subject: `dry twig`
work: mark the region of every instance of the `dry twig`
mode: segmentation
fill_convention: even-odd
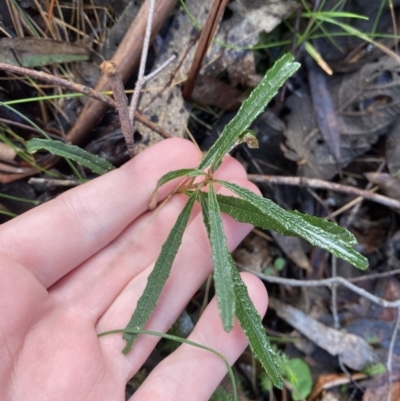
[[[255,183],[262,183],[297,186],[304,186],[314,188],[323,189],[355,195],[375,202],[394,209],[400,209],[400,202],[382,195],[372,193],[368,191],[353,187],[326,181],[320,179],[300,177],[273,176],[265,175],[255,175],[251,174],[247,176],[249,180]]]
[[[146,0],[131,25],[114,56],[112,60],[116,65],[121,76],[123,82],[127,81],[134,71],[137,65],[139,59],[142,46],[142,41],[138,39],[143,37],[145,30],[150,0]],[[99,117],[105,110],[104,104],[89,99],[74,126],[68,133],[67,138],[69,141],[77,144],[81,143],[98,122]],[[154,20],[152,32],[153,37],[161,27],[175,5],[177,0],[158,0],[155,7]],[[104,74],[100,79],[95,89],[99,93],[109,89],[108,80]],[[166,138],[171,136],[165,131],[150,121],[153,126],[146,125],[159,134]],[[140,114],[135,114],[135,118],[142,123],[139,118]]]
[[[0,63],[0,69],[9,72],[21,75],[27,75],[34,79],[40,80],[51,84],[64,87],[72,91],[81,93],[101,102],[115,109],[117,106],[115,101],[108,96],[103,95],[92,89],[83,85],[78,84],[56,76],[39,71],[28,69],[23,67]],[[167,132],[152,122],[147,117],[136,111],[135,116],[139,122],[166,138],[172,137]]]
[[[214,0],[211,5],[207,19],[201,33],[199,41],[190,70],[189,70],[187,79],[183,89],[183,96],[186,100],[190,100],[191,95],[194,88],[196,79],[201,67],[202,62],[207,52],[209,46],[213,38],[224,10],[229,0]]]
[[[155,0],[150,0],[147,22],[144,41],[142,51],[140,64],[139,69],[138,78],[136,82],[135,89],[132,98],[129,110],[129,117],[131,121],[132,127],[134,124],[135,113],[139,100],[141,90],[145,82],[144,75],[150,41],[153,21],[155,5]]]
[[[102,70],[109,78],[117,108],[120,120],[122,134],[123,134],[128,150],[131,159],[135,154],[134,131],[129,115],[128,109],[127,98],[124,91],[124,85],[114,63],[111,61],[105,61],[100,66]]]

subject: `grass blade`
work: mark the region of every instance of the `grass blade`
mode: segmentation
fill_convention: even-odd
[[[26,148],[29,153],[33,153],[39,150],[45,150],[55,155],[63,157],[67,159],[72,160],[88,168],[95,173],[101,175],[116,168],[106,160],[96,155],[90,153],[81,148],[58,141],[50,139],[42,139],[34,138],[26,143]]]
[[[203,169],[212,166],[213,172],[218,167],[223,157],[229,150],[239,137],[264,110],[268,103],[276,94],[279,89],[290,76],[300,67],[299,63],[293,61],[294,59],[291,54],[286,54],[274,64],[274,66],[268,71],[259,85],[253,90],[248,99],[245,100],[234,118],[225,127],[221,135],[213,145],[200,164],[198,168]]]
[[[281,375],[278,361],[274,351],[271,347],[262,324],[261,318],[254,306],[248,294],[247,288],[240,276],[233,260],[229,254],[231,267],[230,272],[233,280],[236,298],[236,316],[248,340],[254,355],[258,359],[276,387],[283,389],[283,380]]]
[[[225,234],[223,229],[223,225],[215,192],[211,182],[209,188],[207,208],[208,208],[208,216],[204,218],[208,219],[209,229],[209,236],[211,247],[214,266],[214,279],[218,306],[225,331],[230,331],[234,325],[235,305],[235,298],[233,282],[230,272],[231,267],[230,260],[230,253],[227,247]]]
[[[195,190],[191,195],[182,211],[178,217],[174,226],[171,230],[165,243],[163,244],[161,252],[150,275],[144,292],[138,301],[137,306],[126,328],[128,330],[138,330],[143,329],[152,312],[155,307],[165,283],[170,274],[171,269],[182,240],[183,234],[186,227],[194,204],[198,196],[199,190]],[[137,338],[137,335],[125,333],[123,337],[128,342],[122,352],[126,354],[130,351]]]
[[[328,251],[334,255],[347,261],[356,267],[365,270],[368,266],[368,260],[356,251],[351,245],[355,241],[349,235],[350,243],[343,239],[343,234],[335,236],[337,228],[326,230],[327,225],[326,222],[321,223],[317,218],[310,216],[306,218],[299,212],[288,212],[273,202],[235,184],[223,181],[217,181],[222,185],[253,205],[263,214],[273,221],[278,226],[282,227],[285,235],[289,233],[303,238],[312,244]]]

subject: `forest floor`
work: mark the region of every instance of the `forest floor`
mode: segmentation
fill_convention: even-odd
[[[250,180],[258,184],[263,194],[284,208],[322,217],[346,228],[358,239],[355,248],[369,260],[369,270],[362,271],[301,239],[255,228],[232,255],[239,269],[253,272],[266,283],[271,301],[263,323],[286,368],[284,391],[273,389],[271,382],[247,350],[234,366],[241,400],[375,401],[400,399],[400,342],[396,339],[400,318],[400,117],[400,57],[398,51],[400,15],[400,0],[362,1],[358,0],[336,1],[232,1],[158,0],[153,23],[153,34],[145,71],[146,75],[170,61],[144,85],[137,110],[139,114],[135,128],[135,152],[140,152],[169,136],[191,138],[203,152],[210,148],[264,74],[281,55],[290,51],[301,65],[251,127],[257,135],[260,147],[252,150],[242,143],[231,154],[245,166]],[[43,71],[55,78],[44,82],[20,72],[1,67],[0,116],[0,216],[2,224],[78,185],[98,176],[85,167],[43,151],[32,156],[27,150],[26,141],[40,137],[43,131],[51,138],[74,144],[118,167],[130,159],[116,108],[78,93],[80,84],[111,97],[109,80],[100,67],[105,59],[115,62],[130,98],[137,79],[149,1],[107,0],[85,0],[80,2],[0,0],[0,63]],[[202,312],[204,304],[214,295],[211,279],[200,288],[170,332],[185,337]],[[174,345],[163,339],[137,376],[128,383],[127,396],[133,393],[157,362],[173,351]],[[221,20],[211,42],[200,55],[196,52],[202,27],[213,35],[209,19],[216,16],[218,7],[222,7]],[[212,399],[229,400],[229,383],[224,383]],[[66,88],[56,78],[64,78],[75,84]]]

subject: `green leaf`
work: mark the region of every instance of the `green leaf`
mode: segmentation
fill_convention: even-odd
[[[305,220],[310,224],[314,226],[322,228],[326,232],[338,237],[338,239],[346,242],[350,244],[356,244],[357,242],[355,236],[349,231],[347,229],[325,219],[317,217],[302,213],[298,211],[294,210],[288,212],[299,216]]]
[[[312,244],[328,251],[334,255],[347,261],[356,267],[365,270],[368,266],[368,260],[350,246],[354,241],[347,242],[347,236],[349,239],[351,234],[343,234],[342,230],[335,227],[331,229],[327,230],[327,222],[317,218],[306,218],[298,212],[288,212],[270,200],[262,197],[238,185],[223,181],[217,181],[221,184],[235,193],[258,209],[260,213],[267,217],[269,226],[274,226],[276,230],[284,235],[295,235],[303,238]],[[254,218],[254,209],[252,209],[252,215]],[[251,222],[250,219],[244,221]],[[239,217],[243,217],[242,213]],[[262,228],[266,227],[261,225]]]
[[[207,231],[208,235],[209,237],[210,235],[210,224],[209,220],[208,201],[208,194],[204,192],[200,192],[199,195],[200,205],[201,203],[203,221]]]
[[[231,268],[230,253],[227,247],[225,234],[223,229],[223,225],[217,200],[212,182],[210,183],[208,197],[208,212],[209,236],[211,247],[214,266],[214,278],[217,300],[220,313],[223,324],[226,331],[230,331],[234,325],[235,305],[235,297],[233,281],[230,272]]]
[[[96,155],[90,153],[74,145],[66,144],[62,142],[50,139],[42,139],[34,138],[26,143],[26,148],[29,153],[33,153],[39,150],[45,150],[55,155],[63,157],[74,161],[88,168],[95,173],[101,175],[116,168],[106,160]]]
[[[268,218],[270,217],[260,213],[260,210],[251,203],[243,199],[230,196],[217,195],[217,198],[221,211],[229,215],[237,221],[251,224],[251,225],[268,230],[276,231],[283,235],[295,235],[289,231],[281,224],[279,220]]]
[[[259,85],[253,90],[248,99],[244,101],[238,112],[232,120],[225,127],[221,135],[210,149],[198,167],[200,169],[204,169],[212,165],[213,172],[218,167],[224,155],[230,150],[232,146],[239,137],[264,110],[267,105],[287,79],[300,67],[299,63],[293,62],[294,58],[291,54],[286,54],[274,64],[274,65],[267,73]]]
[[[173,263],[179,248],[182,241],[184,231],[188,223],[193,206],[198,196],[199,190],[195,190],[191,195],[170,232],[166,241],[163,245],[161,252],[155,264],[153,271],[150,273],[146,287],[142,295],[138,301],[136,308],[126,328],[128,330],[132,329],[137,330],[143,329],[157,303],[162,290],[166,281],[170,274]],[[125,333],[123,337],[128,342],[122,352],[125,354],[129,353],[138,336],[134,334]]]
[[[149,205],[149,209],[152,210],[155,208],[158,201],[158,189],[165,184],[170,181],[177,178],[185,176],[191,177],[195,177],[201,175],[205,175],[205,173],[201,170],[190,168],[185,169],[175,170],[167,173],[160,178],[157,182],[155,190],[153,192]]]
[[[280,367],[275,353],[271,347],[262,324],[261,318],[254,306],[248,294],[247,287],[243,282],[231,256],[229,254],[231,266],[231,275],[233,279],[236,298],[236,316],[248,340],[253,353],[260,362],[267,373],[273,382],[275,386],[281,389],[283,388],[283,380],[280,371]]]
[[[195,177],[201,175],[205,175],[205,173],[201,170],[196,169],[192,168],[188,168],[186,169],[175,170],[170,172],[169,172],[164,175],[157,181],[156,190],[161,187],[161,186],[174,179],[177,178],[184,176]]]
[[[300,401],[306,399],[311,392],[313,383],[311,372],[308,364],[299,358],[294,358],[287,361],[285,368],[289,374],[285,374],[285,376],[288,376],[290,383],[292,387],[292,397],[294,401]]]
[[[295,232],[290,231],[278,220],[261,213],[260,210],[251,203],[243,199],[230,196],[217,195],[217,198],[221,211],[233,217],[236,221],[249,223],[255,226],[268,230],[276,231],[283,235],[292,236],[296,236]],[[336,224],[323,219],[296,211],[287,211],[287,213],[291,213],[304,219],[311,225],[318,227],[322,229],[334,237],[337,242],[346,242],[349,244],[355,244],[356,240],[353,234],[346,229]]]

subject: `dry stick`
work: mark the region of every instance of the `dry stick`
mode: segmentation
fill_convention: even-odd
[[[350,227],[356,215],[360,209],[363,202],[359,202],[352,210],[349,215],[347,219],[343,225],[346,227]],[[365,190],[370,191],[374,188],[378,188],[373,191],[375,191],[380,188],[378,187],[374,187],[374,186],[370,181],[366,186]],[[377,170],[377,172],[382,172],[384,167],[385,167],[385,161],[383,161]]]
[[[155,0],[150,0],[149,10],[148,15],[146,28],[139,69],[138,78],[136,82],[135,89],[132,98],[129,110],[129,116],[132,126],[134,126],[135,113],[139,100],[140,95],[142,88],[145,83],[144,75],[148,52],[151,37],[153,18],[154,18]]]
[[[250,272],[256,275],[264,281],[268,282],[296,287],[321,287],[321,286],[330,288],[334,285],[342,285],[359,295],[384,308],[400,308],[400,300],[392,301],[388,301],[382,298],[378,297],[359,287],[344,278],[339,276],[321,280],[305,280],[307,281],[292,279],[287,279],[279,277],[267,276],[253,271],[240,264],[236,264],[242,269]]]
[[[213,0],[207,19],[201,33],[192,64],[188,73],[188,76],[182,92],[184,99],[188,101],[191,97],[192,92],[194,88],[196,79],[201,67],[202,62],[206,54],[217,28],[223,12],[229,0]]]
[[[3,63],[0,63],[0,69],[5,71],[10,72],[21,75],[27,75],[32,78],[46,82],[57,86],[61,86],[73,91],[81,93],[100,101],[107,104],[111,107],[115,108],[116,104],[110,97],[103,95],[88,87],[67,80],[47,73],[26,68],[18,66],[11,65]]]
[[[121,75],[123,82],[126,82],[133,73],[138,64],[142,47],[142,41],[140,39],[144,35],[146,23],[146,17],[148,13],[149,0],[145,0],[139,11],[125,35],[112,59],[116,64]],[[67,134],[67,138],[71,143],[79,144],[83,142],[97,124],[100,117],[106,111],[106,105],[90,98],[83,109],[74,125]],[[168,17],[177,0],[158,0],[156,4],[154,25],[152,34],[155,35]],[[102,92],[109,89],[108,78],[103,74],[95,88],[96,92]],[[162,135],[166,138],[172,136],[152,122],[152,127],[147,126],[157,133]]]
[[[73,91],[81,93],[101,102],[115,109],[116,107],[116,102],[108,96],[103,95],[92,89],[83,85],[78,84],[59,77],[48,74],[43,72],[3,63],[0,63],[0,69],[9,72],[21,75],[27,75],[32,78],[46,82],[55,85],[61,86]],[[152,122],[146,117],[137,111],[135,114],[136,119],[146,126],[165,138],[171,138],[170,134]]]
[[[399,327],[400,323],[400,307],[398,307],[397,310],[397,315],[394,324],[394,326],[389,347],[388,351],[388,355],[386,367],[388,372],[388,386],[387,401],[391,401],[392,383],[392,363],[394,348]]]
[[[121,77],[117,70],[115,63],[111,61],[106,61],[101,64],[101,68],[102,72],[106,74],[110,81],[110,83],[114,96],[120,120],[122,134],[123,134],[128,151],[131,158],[135,156],[136,150],[134,139],[134,130],[129,117],[127,98],[124,91],[124,85],[122,81]]]
[[[273,176],[265,175],[250,175],[247,176],[249,180],[255,183],[263,183],[283,185],[304,186],[314,188],[323,189],[355,195],[395,209],[400,209],[400,202],[382,195],[372,193],[368,191],[349,186],[330,182],[319,179],[298,177]]]
[[[334,328],[339,331],[340,325],[337,304],[337,286],[338,285],[334,284],[331,287],[331,304],[332,312],[334,323]],[[332,256],[332,278],[338,277],[337,276],[337,260],[335,256]]]
[[[395,269],[387,272],[378,273],[362,276],[348,279],[348,281],[353,282],[359,282],[369,280],[386,277],[392,276],[398,274],[400,274],[400,267],[399,269]]]
[[[163,63],[153,71],[144,77],[144,79],[145,83],[146,83],[157,75],[166,68],[176,59],[176,55],[173,55]]]
[[[66,180],[59,179],[41,178],[37,177],[33,177],[28,180],[29,185],[30,184],[35,185],[45,185],[48,187],[53,187],[78,186],[82,184],[81,182],[75,180],[71,180],[65,179]]]
[[[149,100],[147,104],[142,107],[142,110],[146,110],[156,99],[161,97],[166,89],[170,87],[173,82],[174,81],[177,74],[181,68],[189,53],[192,48],[197,40],[197,37],[190,41],[186,49],[177,65],[170,75],[170,77],[161,90],[160,90]]]

